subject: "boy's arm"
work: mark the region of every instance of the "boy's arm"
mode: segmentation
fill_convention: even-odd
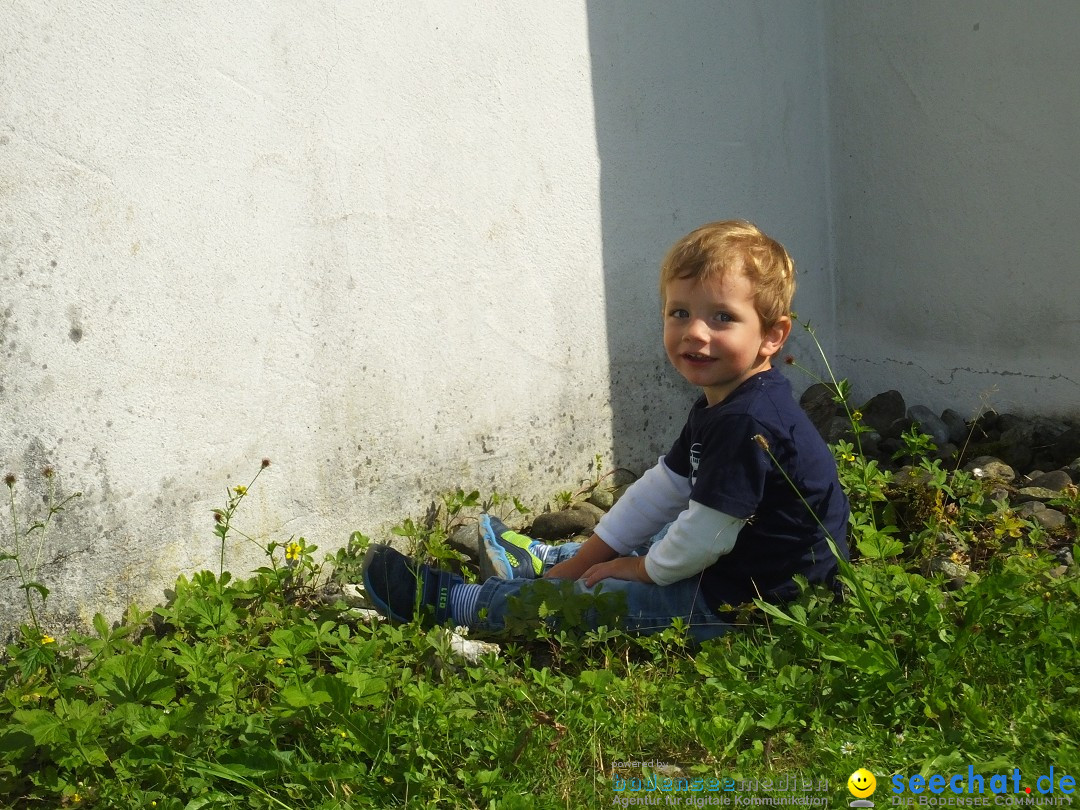
[[[668,585],[696,575],[714,563],[733,548],[739,532],[746,521],[690,501],[690,505],[671,526],[666,534],[651,548],[646,556],[626,556],[595,564],[584,570],[585,585],[589,587],[606,578]]]
[[[747,521],[733,516],[691,500],[688,507],[671,526],[665,535],[651,547],[644,560],[644,569],[650,580],[661,585],[667,585],[695,575],[712,565],[723,555],[731,551],[734,546],[740,531]]]
[[[572,557],[552,567],[544,574],[545,578],[571,579],[575,580],[581,578],[587,570],[595,565],[612,560],[619,554],[607,544],[604,540],[594,533],[589,538]]]
[[[608,513],[598,523],[594,532],[619,554],[625,556],[641,546],[665,526],[675,520],[687,507],[691,491],[689,479],[672,471],[661,456],[658,462],[629,487]]]
[[[650,582],[644,566],[644,557],[625,557],[675,518],[686,508],[690,490],[690,480],[671,471],[662,457],[640,479],[630,486],[608,514],[599,522],[594,533],[573,557],[549,569],[544,577],[553,578],[580,579],[587,574],[587,586],[607,577]]]

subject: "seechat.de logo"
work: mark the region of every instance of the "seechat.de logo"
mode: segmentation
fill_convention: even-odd
[[[868,799],[875,792],[877,784],[875,776],[868,769],[860,768],[851,774],[847,783],[849,791],[856,800],[849,803],[849,807],[861,808],[874,807],[874,803]]]

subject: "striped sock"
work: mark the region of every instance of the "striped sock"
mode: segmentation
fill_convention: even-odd
[[[548,545],[536,540],[533,540],[528,547],[528,551],[546,564],[548,561],[548,556],[549,552],[554,551],[554,547]]]
[[[458,625],[470,627],[479,621],[477,606],[482,585],[478,584],[460,584],[452,587],[449,593],[450,612],[452,620]]]

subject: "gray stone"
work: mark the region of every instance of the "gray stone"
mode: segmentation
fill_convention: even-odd
[[[607,480],[610,481],[610,485],[615,488],[627,486],[633,483],[637,480],[638,476],[631,471],[623,468],[618,468],[612,472]]]
[[[1069,430],[1070,426],[1060,421],[1041,416],[1034,416],[1031,421],[1033,425],[1036,443],[1040,445],[1057,443],[1064,434]]]
[[[1031,518],[1036,513],[1047,509],[1045,504],[1039,501],[1030,501],[1019,505],[1015,510],[1016,514],[1021,517],[1027,519]]]
[[[1055,458],[1058,464],[1064,465],[1073,459],[1080,461],[1077,457],[1080,456],[1080,428],[1075,427],[1071,427],[1057,438],[1053,447]]]
[[[938,447],[937,451],[932,454],[932,457],[946,462],[950,462],[955,459],[959,452],[959,448],[953,442],[946,442]]]
[[[950,581],[952,588],[959,588],[964,586],[968,580],[976,577],[967,565],[960,564],[946,557],[939,556],[932,559],[930,563],[930,571],[944,574]]]
[[[893,422],[882,434],[882,435],[890,439],[898,439],[902,434],[910,429],[913,423],[911,419],[906,416]]]
[[[341,593],[340,597],[349,608],[370,608],[371,604],[362,586],[357,584],[344,584],[341,588]]]
[[[947,425],[932,411],[924,405],[914,405],[907,410],[907,417],[925,434],[930,435],[935,444],[940,447],[949,441],[949,430]]]
[[[478,553],[479,545],[479,538],[478,525],[474,523],[460,526],[453,530],[447,540],[447,544],[454,550],[465,555],[474,556]]]
[[[1008,413],[998,414],[994,427],[1000,434],[1012,429],[1017,426],[1026,424],[1030,424],[1028,420],[1018,414]]]
[[[1040,487],[1023,487],[1016,492],[1012,497],[1013,504],[1022,504],[1033,500],[1046,501],[1051,500],[1059,496],[1060,492]]]
[[[949,434],[949,439],[952,443],[962,446],[967,440],[969,433],[969,429],[966,421],[961,414],[954,410],[946,408],[941,415],[941,420],[947,427]]]
[[[992,411],[982,411],[972,421],[969,430],[971,437],[971,441],[978,442],[989,440],[993,436],[1001,435],[996,429],[996,424],[998,415]]]
[[[1000,446],[999,453],[1002,460],[1015,468],[1020,469],[1026,468],[1031,462],[1033,458],[1034,425],[1026,421],[1012,424],[1007,430],[1002,431],[999,441]]]
[[[556,512],[543,513],[536,516],[529,532],[530,536],[543,540],[559,540],[579,534],[590,534],[597,522],[592,512],[582,509],[570,508]]]
[[[614,495],[612,490],[606,488],[598,487],[593,490],[588,499],[589,502],[602,510],[610,510],[614,503]]]
[[[881,435],[877,432],[872,430],[867,432],[860,434],[858,438],[858,446],[861,446],[863,454],[869,458],[879,457],[880,451]]]
[[[849,441],[853,441],[854,435],[851,422],[845,414],[832,417],[822,432],[823,437],[827,443],[834,444],[841,440]]]
[[[889,390],[876,395],[869,400],[859,409],[863,415],[863,423],[867,426],[881,434],[885,433],[893,422],[904,417],[907,412],[907,406],[901,393],[895,390]]]
[[[929,484],[933,479],[932,473],[920,467],[916,467],[911,465],[904,465],[896,473],[893,480],[898,484],[904,486],[921,486]]]
[[[1064,470],[1055,470],[1032,478],[1029,486],[1039,488],[1043,488],[1060,492],[1067,486],[1072,485],[1072,479],[1068,472]]]
[[[815,383],[805,390],[800,398],[799,403],[819,432],[824,436],[826,428],[833,417],[843,414],[843,408],[835,400],[837,393],[835,386],[819,383]]]
[[[979,456],[964,466],[964,470],[971,473],[974,477],[983,480],[999,481],[1006,483],[1012,483],[1017,477],[1016,471],[1010,466],[999,459],[991,456]]]
[[[1080,481],[1080,458],[1076,458],[1064,468],[1068,471],[1074,482]]]
[[[1052,530],[1062,528],[1067,524],[1068,520],[1064,514],[1054,509],[1048,509],[1038,510],[1033,514],[1031,519],[1043,528],[1047,530]]]
[[[597,523],[605,515],[605,511],[591,502],[586,501],[574,505],[574,508],[589,512]]]
[[[1049,446],[1037,447],[1030,466],[1028,476],[1032,478],[1036,477],[1046,471],[1052,470],[1062,466],[1056,459]]]
[[[893,437],[883,438],[879,443],[879,457],[885,460],[892,460],[895,454],[902,451],[905,448],[903,443],[900,439]]]

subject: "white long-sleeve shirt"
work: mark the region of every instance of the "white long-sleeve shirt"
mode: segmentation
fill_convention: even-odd
[[[690,499],[691,486],[689,479],[672,472],[660,456],[657,464],[630,486],[616,504],[597,524],[595,533],[622,557],[638,548],[666,525],[671,524],[665,535],[650,548],[645,558],[646,572],[656,584],[667,585],[698,574],[733,548],[739,532],[746,521],[731,516]]]

